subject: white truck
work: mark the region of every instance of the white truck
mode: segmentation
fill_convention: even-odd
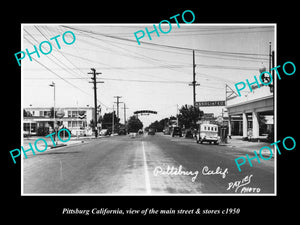
[[[207,142],[217,144],[219,144],[220,137],[218,135],[218,125],[212,124],[199,124],[199,128],[196,134],[196,142],[198,143]]]

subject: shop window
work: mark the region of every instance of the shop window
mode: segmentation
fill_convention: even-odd
[[[23,126],[23,130],[25,131],[29,131],[30,130],[30,126],[29,123],[24,123]]]

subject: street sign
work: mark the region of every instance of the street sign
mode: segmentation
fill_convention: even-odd
[[[200,102],[195,102],[196,107],[201,107],[199,106],[205,107],[220,106],[225,106],[225,101],[198,101]]]
[[[157,112],[156,111],[148,110],[142,110],[138,111],[135,111],[134,114],[148,114],[152,113],[153,114],[157,114]]]

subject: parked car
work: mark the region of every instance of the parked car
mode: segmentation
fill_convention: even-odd
[[[163,134],[166,135],[170,135],[170,128],[169,127],[165,127],[167,128],[163,129]]]
[[[177,136],[182,137],[182,131],[180,127],[173,127],[172,133],[172,137]]]
[[[148,133],[148,135],[155,135],[155,129],[151,128],[149,128]]]
[[[118,135],[126,135],[126,130],[125,129],[121,129],[118,131]]]
[[[109,129],[102,129],[99,134],[100,136],[104,136],[109,135],[108,130]]]
[[[199,127],[199,129],[196,134],[196,142],[199,143],[207,142],[217,144],[219,143],[220,138],[218,135],[218,125],[212,124],[200,124]]]
[[[130,132],[129,135],[130,138],[135,138],[137,135],[137,133],[135,132]]]
[[[184,137],[187,138],[194,138],[194,131],[191,129],[186,129],[185,132]]]

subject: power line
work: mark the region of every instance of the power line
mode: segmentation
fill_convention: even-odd
[[[236,70],[258,70],[258,68],[256,67],[245,67],[233,66],[217,65],[211,65],[201,64],[197,64],[198,67],[210,68],[217,69],[229,69],[233,70],[231,69]]]
[[[120,81],[129,82],[136,82],[153,83],[164,83],[168,84],[171,83],[186,84],[189,82],[187,81],[174,81],[156,80],[144,80],[128,79],[110,78],[101,77],[102,80]],[[50,79],[54,79],[50,77],[48,78],[44,77],[40,78],[31,77],[27,77],[23,79],[33,80],[37,80]],[[77,78],[69,77],[66,79],[86,79],[84,78]]]
[[[51,54],[48,58],[54,63],[63,69],[66,70],[68,69],[70,72],[76,76],[83,77],[79,75],[74,73],[74,72],[75,71],[70,68],[64,63],[55,56],[56,55]],[[28,31],[24,29],[31,37],[33,39],[37,42],[37,44],[39,43],[38,40],[35,39]],[[63,66],[60,65],[55,62],[52,58],[55,58],[59,63],[63,65]],[[25,37],[23,38],[28,41],[30,44],[35,45]],[[64,65],[65,67],[65,68],[63,67]]]
[[[84,93],[88,95],[90,95],[90,94],[86,92],[77,86],[73,84],[55,72],[48,67],[46,66],[45,65],[34,58],[32,58],[33,60],[45,68],[50,72],[54,74],[54,75],[58,77],[70,85]],[[108,108],[108,106],[101,102],[102,101],[97,100],[99,103],[107,108]],[[26,37],[24,37],[29,43],[33,45],[33,43],[29,41]]]
[[[204,57],[220,59],[225,60],[230,60],[237,59],[237,58],[236,56],[232,56],[228,55],[224,56],[225,55],[219,55],[219,56],[215,54],[214,55],[209,55],[205,53],[198,52],[198,54],[194,57]],[[153,48],[149,48],[145,46],[142,46],[143,49],[154,51],[158,51],[168,53],[172,53],[184,55],[190,55],[190,53],[186,52],[176,52],[168,50],[159,49]],[[248,57],[240,56],[242,57],[238,57],[239,62],[240,61],[252,61],[257,62],[266,61],[269,59],[260,57],[259,58],[255,57]],[[134,47],[136,46],[127,43],[123,43],[122,45],[126,45],[130,47]],[[120,43],[112,40],[109,40],[109,42]],[[88,36],[99,40],[100,39],[88,35]],[[201,55],[202,54],[204,55]]]
[[[261,26],[241,27],[237,27],[239,28],[233,27],[220,27],[216,28],[215,26],[211,27],[188,27],[188,29],[185,29],[185,27],[181,27],[181,29],[179,29],[172,31],[172,37],[173,35],[186,36],[184,35],[202,34],[206,35],[207,34],[215,34],[234,33],[232,34],[239,33],[260,32],[269,32],[274,31],[274,30],[273,26]],[[113,33],[113,35],[120,35],[125,36],[130,35],[131,37],[134,31],[135,33],[134,29],[131,33],[125,32]],[[127,26],[122,25],[118,26],[121,27],[123,28]],[[136,28],[131,26],[131,28],[137,29]],[[231,31],[238,31],[236,32],[229,32]],[[210,32],[217,32],[215,33],[209,33]],[[207,33],[203,33],[203,32],[207,32]],[[265,29],[263,30],[260,29]]]
[[[199,49],[195,49],[183,47],[167,45],[158,44],[156,43],[144,42],[140,41],[141,43],[151,45],[162,47],[188,51],[195,50],[195,51],[204,53],[209,54],[220,54],[225,56],[226,55],[231,55],[240,56],[242,55],[247,56],[269,56],[266,54],[251,53],[235,52],[230,52],[218,51]],[[126,38],[119,37],[112,35],[100,33],[96,32],[88,31],[81,29],[68,26],[61,26],[63,27],[79,31],[89,33],[96,35],[99,35],[111,38],[126,41],[135,42],[137,41],[133,40]]]
[[[83,74],[83,72],[78,68],[77,67],[77,66],[72,63],[63,53],[62,51],[58,51],[69,63],[76,68],[79,72]],[[47,40],[47,38],[37,26],[33,26],[44,36]],[[54,44],[54,47],[58,50],[58,49]]]
[[[229,66],[211,65],[205,65],[203,64],[199,66],[209,68],[222,69],[249,70],[256,70],[257,68],[242,67],[236,66]],[[268,59],[264,59],[260,58],[260,59],[254,57],[242,56],[238,56],[239,60],[241,60],[241,58],[253,59],[256,61],[266,60]],[[233,55],[225,55],[223,54],[225,53],[227,54],[228,52],[219,52],[219,58],[222,57],[228,57],[232,58],[237,56],[234,55],[235,53],[232,53]],[[144,58],[147,58],[153,61],[155,60],[155,63],[160,63],[160,61],[156,59],[154,59],[150,57],[139,54],[137,54]],[[177,68],[181,66],[166,65],[162,65],[162,67],[171,69],[172,70],[177,67]],[[89,37],[94,38],[99,40],[99,39],[90,35],[88,35]],[[245,53],[245,55],[253,55],[252,53],[248,54],[249,53]],[[210,50],[208,53],[208,54],[212,54]],[[122,47],[118,46],[118,48],[122,48],[123,49]],[[205,56],[208,57],[214,57],[212,56]],[[132,57],[127,55],[126,55],[128,57]],[[261,54],[257,54],[255,55],[259,55]],[[220,59],[224,59],[226,58],[222,58]],[[102,38],[101,41],[103,41]],[[138,53],[134,53],[136,54]],[[112,69],[114,69],[113,67]],[[139,69],[138,67],[137,69]],[[182,72],[181,70],[180,72]]]

